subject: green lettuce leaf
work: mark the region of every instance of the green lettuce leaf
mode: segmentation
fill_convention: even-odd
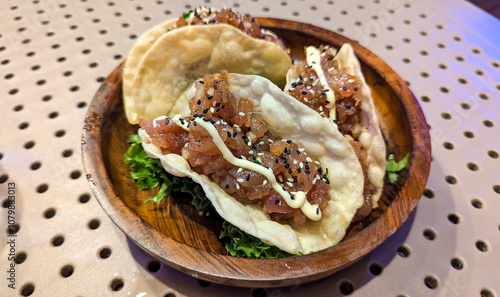
[[[170,174],[163,170],[160,160],[150,157],[144,150],[142,146],[142,140],[139,135],[135,134],[129,137],[130,147],[125,154],[125,163],[130,165],[129,168],[131,175],[137,183],[140,189],[151,189],[159,186],[159,190],[157,194],[146,199],[143,203],[153,202],[160,204],[162,200],[169,197],[172,192],[178,192],[186,193],[192,196],[192,203],[200,215],[208,215],[210,212],[215,213],[209,200],[206,196],[201,186],[190,179],[186,177],[181,178]]]
[[[228,240],[225,247],[228,252],[231,256],[251,258],[267,258],[271,259],[288,257],[296,255],[285,252],[274,246],[272,246],[249,234],[243,231],[226,221],[223,224],[223,229],[219,238]]]
[[[386,170],[389,183],[396,183],[400,174],[398,173],[409,166],[410,157],[410,153],[407,153],[403,159],[399,161],[396,161],[394,156],[395,155],[391,154],[386,161]]]

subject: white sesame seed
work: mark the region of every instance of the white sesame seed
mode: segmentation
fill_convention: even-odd
[[[272,139],[268,139],[269,144],[270,143],[273,143],[273,140]]]
[[[258,156],[256,160],[260,163],[262,163],[262,161],[260,157],[259,158]]]
[[[219,121],[215,122],[215,124],[220,125],[221,123],[222,122]]]
[[[331,72],[336,68],[332,67],[328,69],[328,72]]]
[[[311,162],[312,162],[312,160],[309,156],[308,158],[307,156],[306,161]]]
[[[245,113],[241,112],[239,112],[240,117],[241,116],[245,116]]]
[[[303,168],[304,167],[302,161],[299,165],[300,168]]]
[[[293,164],[297,164],[299,162],[297,160],[293,160]]]
[[[237,182],[242,183],[246,180],[239,178],[241,179],[237,179]]]
[[[304,98],[304,101],[307,103],[310,101],[306,98]]]
[[[254,152],[255,151],[251,150],[248,152],[250,155],[254,154]]]
[[[242,155],[241,158],[241,159],[246,160],[248,159],[246,157]]]
[[[278,178],[280,182],[283,182],[283,179],[281,175],[278,177]]]
[[[263,185],[266,185],[268,183],[267,179],[263,181]]]
[[[316,160],[316,161],[313,162],[317,165],[320,165],[320,162]]]
[[[293,178],[288,178],[286,179],[290,182],[293,182]]]
[[[293,184],[291,182],[287,182],[287,184],[289,187],[293,187]]]
[[[291,192],[290,193],[290,194],[295,195],[298,193],[294,191],[293,191]]]
[[[347,82],[349,83],[353,83],[355,81],[353,79],[349,79]]]
[[[252,142],[250,140],[247,145],[251,147],[252,146]]]
[[[210,110],[213,114],[215,110],[214,107],[210,107]]]
[[[313,179],[313,183],[312,181],[313,185],[317,182],[317,179]]]
[[[262,152],[257,154],[259,156],[263,156],[265,154]]]
[[[323,111],[323,106],[320,106],[319,109],[320,112]]]
[[[237,182],[236,185],[236,189],[240,189],[240,186]]]
[[[298,149],[301,153],[305,151],[305,148],[298,148]]]
[[[237,173],[239,173],[244,169],[241,168],[240,167],[237,171]]]

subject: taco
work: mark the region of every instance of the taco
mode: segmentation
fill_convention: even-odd
[[[284,90],[293,97],[313,109],[322,116],[330,119],[331,123],[344,135],[354,149],[363,169],[364,181],[364,187],[363,191],[364,203],[357,213],[354,221],[359,220],[367,216],[377,205],[382,192],[384,182],[386,149],[384,140],[380,130],[378,120],[370,90],[363,76],[359,62],[356,57],[350,44],[344,44],[337,53],[332,47],[322,45],[318,48],[312,46],[306,47],[306,59],[291,67],[287,74],[287,84]]]
[[[291,61],[283,44],[273,33],[261,28],[257,20],[248,16],[235,13],[229,9],[215,10],[207,8],[199,8],[184,15],[176,21],[171,21],[154,28],[141,37],[130,53],[124,68],[123,94],[126,117],[130,123],[136,124],[139,118],[152,118],[169,113],[173,106],[193,82],[206,74],[217,73],[223,69],[236,73],[253,74],[263,76],[284,87],[286,74],[291,65]]]
[[[342,239],[356,211],[363,203],[363,173],[353,148],[349,143],[328,120],[289,96],[270,81],[261,76],[223,73],[207,75],[195,83],[195,96],[189,101],[190,115],[170,117],[162,116],[152,120],[141,119],[139,132],[144,149],[151,157],[159,159],[167,172],[180,177],[188,176],[201,185],[206,195],[220,216],[231,224],[271,245],[293,254],[314,252],[334,245]]]

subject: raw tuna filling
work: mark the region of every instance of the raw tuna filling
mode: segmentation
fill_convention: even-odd
[[[307,219],[300,209],[292,209],[278,193],[273,189],[269,181],[262,175],[254,171],[234,166],[225,159],[205,128],[193,121],[196,116],[212,123],[226,145],[235,157],[249,160],[271,169],[280,185],[292,195],[299,190],[307,193],[306,198],[311,204],[316,204],[321,211],[327,206],[329,185],[326,168],[321,168],[319,162],[311,159],[300,145],[294,141],[279,139],[268,130],[268,126],[260,114],[248,112],[253,108],[253,102],[246,99],[236,100],[228,90],[227,72],[219,75],[207,75],[197,83],[196,95],[190,101],[191,118],[179,119],[179,122],[190,129],[187,131],[169,118],[159,121],[140,119],[140,125],[152,139],[153,144],[161,148],[165,152],[182,155],[196,172],[209,176],[215,182],[227,193],[244,204],[258,204],[270,215],[271,219],[283,223],[303,224]]]
[[[360,118],[361,114],[360,104],[362,99],[361,95],[358,91],[360,87],[357,77],[349,74],[345,69],[337,73],[334,70],[338,69],[337,61],[334,60],[335,52],[332,48],[323,45],[319,47],[320,55],[320,63],[329,86],[330,90],[325,90],[319,81],[317,73],[308,65],[306,61],[302,61],[296,65],[296,71],[299,75],[299,79],[291,84],[291,88],[287,91],[295,98],[318,112],[324,117],[330,117],[330,113],[333,103],[328,101],[326,93],[333,91],[335,95],[335,121],[339,130],[347,139],[353,148],[361,164],[365,178],[363,195],[365,200],[363,206],[359,208],[353,221],[363,218],[371,212],[372,206],[372,201],[371,197],[375,190],[368,178],[367,172],[368,168],[366,163],[367,153],[366,151],[357,140],[360,132]]]
[[[237,28],[248,35],[255,38],[264,39],[272,42],[285,49],[284,44],[276,37],[261,30],[259,22],[252,17],[234,12],[231,9],[225,8],[221,10],[212,10],[209,8],[198,8],[179,18],[176,24],[176,28],[191,25],[202,25],[224,23]]]

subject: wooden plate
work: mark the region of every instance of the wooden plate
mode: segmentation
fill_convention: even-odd
[[[144,204],[143,201],[158,190],[140,191],[131,177],[127,167],[123,162],[123,156],[128,147],[127,140],[130,135],[137,132],[138,126],[131,126],[125,119],[122,102],[122,64],[109,75],[96,94],[89,108],[83,129],[82,144],[83,159],[89,183],[97,199],[110,218],[138,245],[152,255],[168,265],[186,273],[205,280],[228,285],[270,287],[293,285],[318,279],[327,276],[352,263],[378,246],[399,228],[408,217],[416,205],[424,189],[430,168],[431,150],[427,124],[418,103],[404,81],[382,60],[355,42],[333,32],[307,24],[284,20],[260,18],[260,23],[280,36],[291,50],[292,59],[303,59],[303,49],[305,45],[330,44],[338,48],[344,43],[351,43],[362,64],[364,75],[371,89],[380,118],[381,126],[390,152],[400,159],[408,152],[412,152],[412,160],[409,169],[398,186],[385,186],[378,208],[360,224],[350,227],[345,239],[336,246],[308,255],[282,259],[245,259],[228,256],[223,245],[218,239],[222,222],[210,217],[200,217],[184,197],[169,199],[158,206],[152,203]]]

